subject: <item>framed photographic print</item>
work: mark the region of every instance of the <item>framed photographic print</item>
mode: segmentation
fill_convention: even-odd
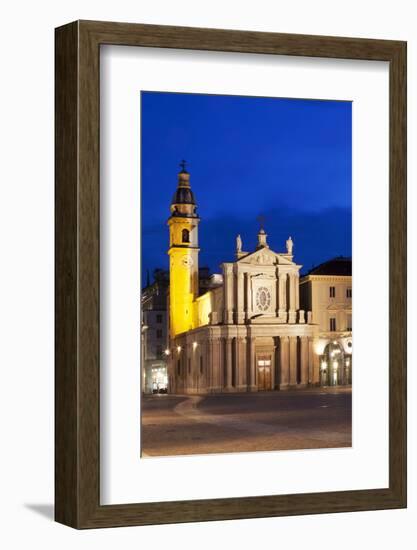
[[[56,29],[56,520],[76,529],[397,508],[406,507],[406,46],[405,42],[84,21],[78,21]]]

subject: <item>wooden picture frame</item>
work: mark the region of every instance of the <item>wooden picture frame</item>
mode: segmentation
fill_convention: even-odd
[[[162,26],[85,21],[77,21],[56,29],[56,334],[56,401],[55,407],[56,467],[55,476],[56,484],[55,517],[57,521],[75,528],[90,528],[263,517],[398,508],[406,507],[406,42]],[[389,488],[316,493],[114,505],[100,505],[99,428],[100,407],[99,396],[100,366],[99,343],[99,96],[99,66],[100,46],[106,44],[184,49],[365,60],[389,61],[390,98],[389,159],[389,240]]]

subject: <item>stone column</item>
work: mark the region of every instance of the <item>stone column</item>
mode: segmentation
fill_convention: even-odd
[[[295,287],[295,277],[293,273],[289,273],[289,286],[290,284],[289,292],[289,296],[290,300],[289,309],[291,311],[295,311],[296,307],[295,300],[296,300]]]
[[[275,351],[274,356],[274,361],[272,366],[274,373],[273,379],[274,381],[273,389],[275,390],[279,390],[280,378],[280,352],[279,337],[274,337],[273,339],[274,343],[274,347]]]
[[[232,378],[233,358],[233,353],[232,351],[233,339],[229,337],[226,340],[226,390],[229,391],[232,389]]]
[[[248,369],[248,373],[249,377],[248,384],[248,391],[257,391],[256,379],[255,374],[256,367],[255,344],[255,337],[247,337],[247,347]]]
[[[289,315],[288,322],[291,323],[295,323],[296,321],[296,279],[293,273],[290,273],[289,276]]]
[[[309,384],[313,384],[313,355],[314,351],[313,346],[313,340],[310,336],[308,339],[308,380]]]
[[[320,356],[313,352],[313,384],[318,384],[320,381]]]
[[[233,279],[232,264],[223,264],[224,274],[224,284],[223,282],[224,290],[224,324],[233,324]]]
[[[185,347],[186,351],[186,384],[188,389],[187,393],[192,393],[193,387],[194,386],[193,381],[193,375],[194,371],[193,367],[194,357],[194,352],[190,343],[187,343]]]
[[[219,340],[219,382],[221,390],[223,392],[227,384],[226,367],[227,354],[226,345],[226,338],[222,337]]]
[[[302,335],[301,340],[301,350],[300,354],[301,362],[301,384],[306,385],[309,383],[309,346],[308,337]]]
[[[235,337],[234,340],[234,385],[235,389],[238,389],[240,385],[240,342],[241,338]]]
[[[192,393],[194,393],[195,389],[195,352],[191,344],[187,345],[190,369],[189,374],[189,379],[188,383]]]
[[[276,375],[275,362],[275,350],[274,348],[274,352],[271,357],[270,373],[271,379],[270,383],[271,381],[270,389],[274,390],[276,386],[276,380],[275,373]]]
[[[236,324],[243,324],[245,319],[244,304],[244,273],[238,271],[236,276],[237,282],[236,310]]]
[[[246,272],[245,275],[245,290],[244,288],[245,296],[245,318],[247,321],[250,317],[251,309],[251,303],[250,301],[251,297],[250,292],[250,276],[248,272]]]
[[[289,336],[281,336],[280,339],[280,389],[285,389],[289,384]]]
[[[212,365],[213,387],[213,391],[216,392],[220,391],[222,386],[221,367],[221,344],[222,346],[221,338],[213,338],[213,344],[212,351],[213,349],[212,360]]]
[[[300,308],[299,289],[299,274],[298,272],[294,275],[295,291],[295,309],[297,312]]]
[[[290,358],[289,362],[290,366],[289,371],[290,369],[289,376],[289,382],[291,386],[295,386],[297,383],[297,337],[291,337],[289,339],[290,343],[289,344]]]
[[[241,337],[237,337],[235,340],[235,379],[236,389],[240,390],[240,391],[244,389],[245,380],[244,373],[245,366],[244,355],[244,339]]]
[[[212,363],[213,351],[213,337],[208,337],[206,345],[206,357],[205,374],[205,378],[206,388],[208,392],[211,392],[213,387],[213,367]]]
[[[279,298],[278,296],[279,304],[279,318],[286,318],[287,306],[287,302],[286,298],[287,292],[287,273],[281,273],[279,277]]]
[[[275,274],[276,279],[275,284],[275,293],[276,297],[275,308],[275,313],[276,317],[280,317],[279,311],[280,305],[280,293],[279,274],[279,269],[277,266]]]

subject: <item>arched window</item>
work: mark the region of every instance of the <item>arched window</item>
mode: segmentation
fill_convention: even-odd
[[[330,386],[349,384],[351,383],[351,365],[350,358],[346,358],[343,348],[337,341],[334,341],[325,346],[324,353],[321,358],[321,385]]]
[[[185,243],[189,243],[190,241],[190,233],[188,229],[183,229],[182,232],[182,242]]]

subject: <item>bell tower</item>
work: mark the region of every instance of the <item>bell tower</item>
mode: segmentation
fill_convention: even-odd
[[[198,295],[199,282],[198,277],[198,255],[199,251],[198,242],[198,226],[200,219],[196,212],[197,208],[195,198],[190,186],[190,175],[186,170],[185,161],[181,161],[181,170],[178,175],[178,184],[170,206],[171,215],[168,221],[170,240],[168,255],[170,259],[170,295],[169,299],[170,319],[170,337],[174,338],[177,334],[193,329],[196,325],[195,306],[194,302]]]

